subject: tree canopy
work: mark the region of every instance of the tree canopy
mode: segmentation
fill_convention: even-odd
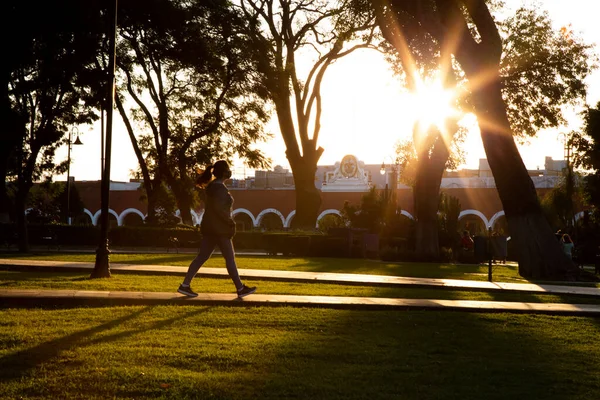
[[[126,126],[137,157],[149,200],[152,200],[165,182],[173,191],[185,223],[191,224],[190,208],[193,204],[194,166],[206,165],[218,158],[230,159],[237,154],[251,167],[263,167],[269,163],[262,153],[251,148],[253,143],[268,138],[262,128],[268,117],[268,108],[265,103],[265,93],[255,76],[257,55],[249,44],[246,32],[248,22],[225,1],[215,2],[155,0],[149,3],[133,1],[128,3],[119,26],[118,64],[121,76],[117,106]]]

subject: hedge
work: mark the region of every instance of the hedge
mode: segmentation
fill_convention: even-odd
[[[328,235],[316,232],[270,232],[266,233],[255,231],[249,232],[238,232],[233,238],[234,246],[237,250],[259,250],[275,255],[280,254],[286,256],[341,257],[365,257],[360,232],[354,232],[352,243],[349,235],[338,232],[332,235]],[[109,246],[134,247],[146,247],[169,248],[175,247],[198,248],[201,237],[199,228],[187,227],[165,228],[141,226],[121,226],[111,228],[109,232]],[[30,244],[34,245],[65,246],[69,245],[88,246],[98,246],[100,231],[97,226],[41,225],[29,224],[28,229]],[[0,230],[1,238],[9,238],[13,244],[16,228],[14,224],[0,224]],[[397,249],[403,247],[404,241],[397,239],[388,244],[394,244]]]

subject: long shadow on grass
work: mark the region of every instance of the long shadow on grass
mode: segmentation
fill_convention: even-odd
[[[298,312],[312,316],[304,324],[291,325],[273,346],[273,354],[265,356],[266,379],[257,394],[277,392],[277,396],[261,396],[265,398],[348,399],[484,399],[600,399],[600,348],[596,345],[600,334],[600,319],[499,313],[494,314],[447,311],[345,311],[323,310],[317,313],[301,308]],[[535,294],[490,293],[491,297],[506,301],[540,301]],[[560,296],[562,300],[576,301],[578,296]],[[444,297],[452,300],[454,292],[447,291]]]
[[[335,398],[380,399],[398,398],[407,399],[551,399],[598,398],[600,394],[600,381],[597,367],[600,351],[577,346],[598,337],[599,330],[590,319],[528,315],[422,311],[390,312],[333,311],[323,311],[321,318],[294,327],[280,341],[266,364],[268,370],[262,392],[277,393],[280,398],[329,399]]]
[[[157,306],[148,306],[122,317],[114,319],[91,328],[83,330],[49,341],[40,344],[34,347],[19,351],[0,358],[0,383],[20,379],[40,365],[49,362],[58,357],[66,350],[119,340],[149,330],[157,330],[168,326],[180,320],[206,312],[211,308],[202,308],[171,318],[161,320],[151,325],[112,334],[97,336],[97,335],[115,328],[121,327],[125,322],[133,320],[150,311]]]

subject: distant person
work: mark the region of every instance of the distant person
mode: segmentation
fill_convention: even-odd
[[[232,211],[233,199],[223,181],[230,178],[232,174],[228,163],[223,160],[219,160],[205,170],[197,180],[197,185],[206,189],[205,211],[201,223],[201,230],[202,236],[199,253],[189,266],[188,271],[183,282],[177,291],[192,298],[199,295],[191,289],[190,283],[200,268],[210,257],[214,250],[218,246],[226,262],[226,268],[236,288],[238,297],[242,298],[255,292],[257,287],[248,287],[242,283],[237,269],[232,239],[235,233],[235,223],[232,217]]]
[[[555,238],[556,236],[557,240],[562,242],[562,240],[563,234],[561,230],[559,228],[555,234]]]
[[[572,260],[573,256],[574,244],[572,240],[568,234],[564,234],[561,239],[563,251],[568,258]]]
[[[472,250],[474,246],[474,242],[469,233],[466,229],[464,232],[463,230],[463,234],[460,241],[461,248],[465,251],[470,251]]]

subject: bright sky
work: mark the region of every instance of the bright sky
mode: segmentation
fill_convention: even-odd
[[[318,142],[325,150],[319,164],[333,164],[347,154],[353,154],[368,164],[388,163],[394,152],[394,146],[397,140],[411,137],[412,121],[406,110],[410,107],[407,96],[402,94],[402,87],[394,77],[382,56],[378,52],[362,50],[342,59],[327,70],[322,88],[323,104],[322,127]],[[590,0],[544,0],[543,3],[531,1],[546,8],[558,27],[571,24],[574,31],[580,33],[588,43],[599,44],[600,30],[596,13],[589,9],[594,2]],[[72,162],[70,174],[78,180],[100,180],[100,127],[99,123],[92,126],[80,127],[82,146],[74,146],[71,153]],[[558,138],[558,132],[567,132],[580,127],[581,121],[574,109],[569,118],[569,127],[542,132],[528,144],[518,147],[528,169],[544,168],[544,156],[563,159],[563,147]],[[132,147],[119,115],[115,109],[111,177],[112,181],[128,181],[137,163]],[[273,161],[273,166],[280,165],[289,168],[284,147],[275,116],[267,129],[275,134],[273,140],[259,146]],[[473,132],[465,141],[466,168],[478,168],[478,159],[486,157],[478,133]],[[600,99],[600,71],[596,70],[588,79],[589,90],[587,103],[594,106]],[[66,146],[57,152],[57,160],[66,159]],[[235,168],[236,175],[242,175],[243,167],[241,161]],[[521,4],[521,0],[505,0],[508,5]],[[55,177],[55,180],[66,180],[64,175]]]

